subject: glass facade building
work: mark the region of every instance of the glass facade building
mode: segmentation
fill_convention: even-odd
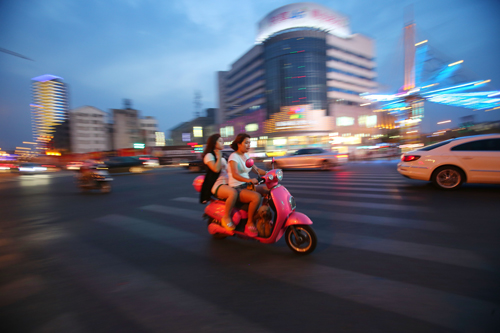
[[[321,5],[307,2],[286,5],[270,12],[259,22],[256,45],[234,62],[229,70],[218,72],[219,107],[216,119],[221,135],[229,139],[239,130],[251,131],[250,135],[258,141],[256,146],[270,150],[292,149],[301,146],[320,145],[327,148],[332,143],[358,144],[376,135],[383,119],[374,113],[360,94],[373,92],[377,87],[376,78],[375,45],[373,40],[360,34],[352,34],[346,17]],[[259,113],[252,123],[246,123],[253,113]],[[261,119],[258,124],[255,119]]]
[[[41,152],[53,149],[63,151],[70,151],[70,140],[68,114],[68,95],[66,85],[61,77],[48,74],[32,78],[32,102],[31,106],[33,138]]]
[[[265,75],[266,89],[266,109],[269,116],[280,111],[281,107],[308,104],[314,109],[327,109],[326,80],[326,33],[315,31],[293,31],[279,34],[269,39],[264,42]]]

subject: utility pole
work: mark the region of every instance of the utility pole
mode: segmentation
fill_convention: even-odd
[[[195,111],[194,114],[196,118],[200,117],[201,113],[202,105],[202,95],[200,91],[198,90],[195,91],[194,100],[194,107]]]

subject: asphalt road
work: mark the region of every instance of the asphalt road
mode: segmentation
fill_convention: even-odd
[[[163,169],[148,173],[115,176],[111,194],[79,193],[70,174],[62,172],[38,176],[1,176],[0,182],[0,332],[390,332],[500,332],[500,186],[466,185],[459,191],[443,192],[424,182],[405,179],[397,173],[395,161],[352,162],[331,172],[311,171],[285,171],[283,183],[296,198],[297,210],[309,215],[320,243],[312,255],[299,257],[289,250],[283,239],[271,246],[232,237],[222,240],[212,239],[201,216],[204,209],[191,185],[195,175],[181,169]]]

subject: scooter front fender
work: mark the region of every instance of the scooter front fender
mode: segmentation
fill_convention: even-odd
[[[305,214],[298,212],[292,212],[287,219],[287,220],[285,224],[285,228],[286,228],[292,225],[312,225],[313,223],[310,218],[305,215]]]

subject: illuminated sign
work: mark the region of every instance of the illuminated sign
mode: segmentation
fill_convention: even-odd
[[[165,146],[165,134],[162,132],[155,132],[156,144],[156,146]]]
[[[324,31],[342,38],[346,38],[351,35],[348,18],[333,11],[326,7],[312,3],[296,3],[281,7],[271,12],[259,22],[259,29],[256,42],[261,43],[274,34],[280,31],[295,28],[312,28]]]
[[[352,117],[337,117],[336,120],[336,125],[339,126],[350,126],[354,125],[354,118]]]
[[[143,149],[145,148],[145,144],[143,143],[134,143],[133,146],[134,149]]]
[[[290,115],[290,119],[301,119],[305,117],[304,111],[305,113],[305,109],[304,107],[296,106],[294,107],[290,107],[288,113],[286,113]]]
[[[191,134],[189,133],[182,133],[182,140],[183,142],[187,142],[191,141]]]
[[[203,137],[203,131],[202,127],[198,126],[194,126],[196,127],[193,127],[193,136],[196,137]]]

